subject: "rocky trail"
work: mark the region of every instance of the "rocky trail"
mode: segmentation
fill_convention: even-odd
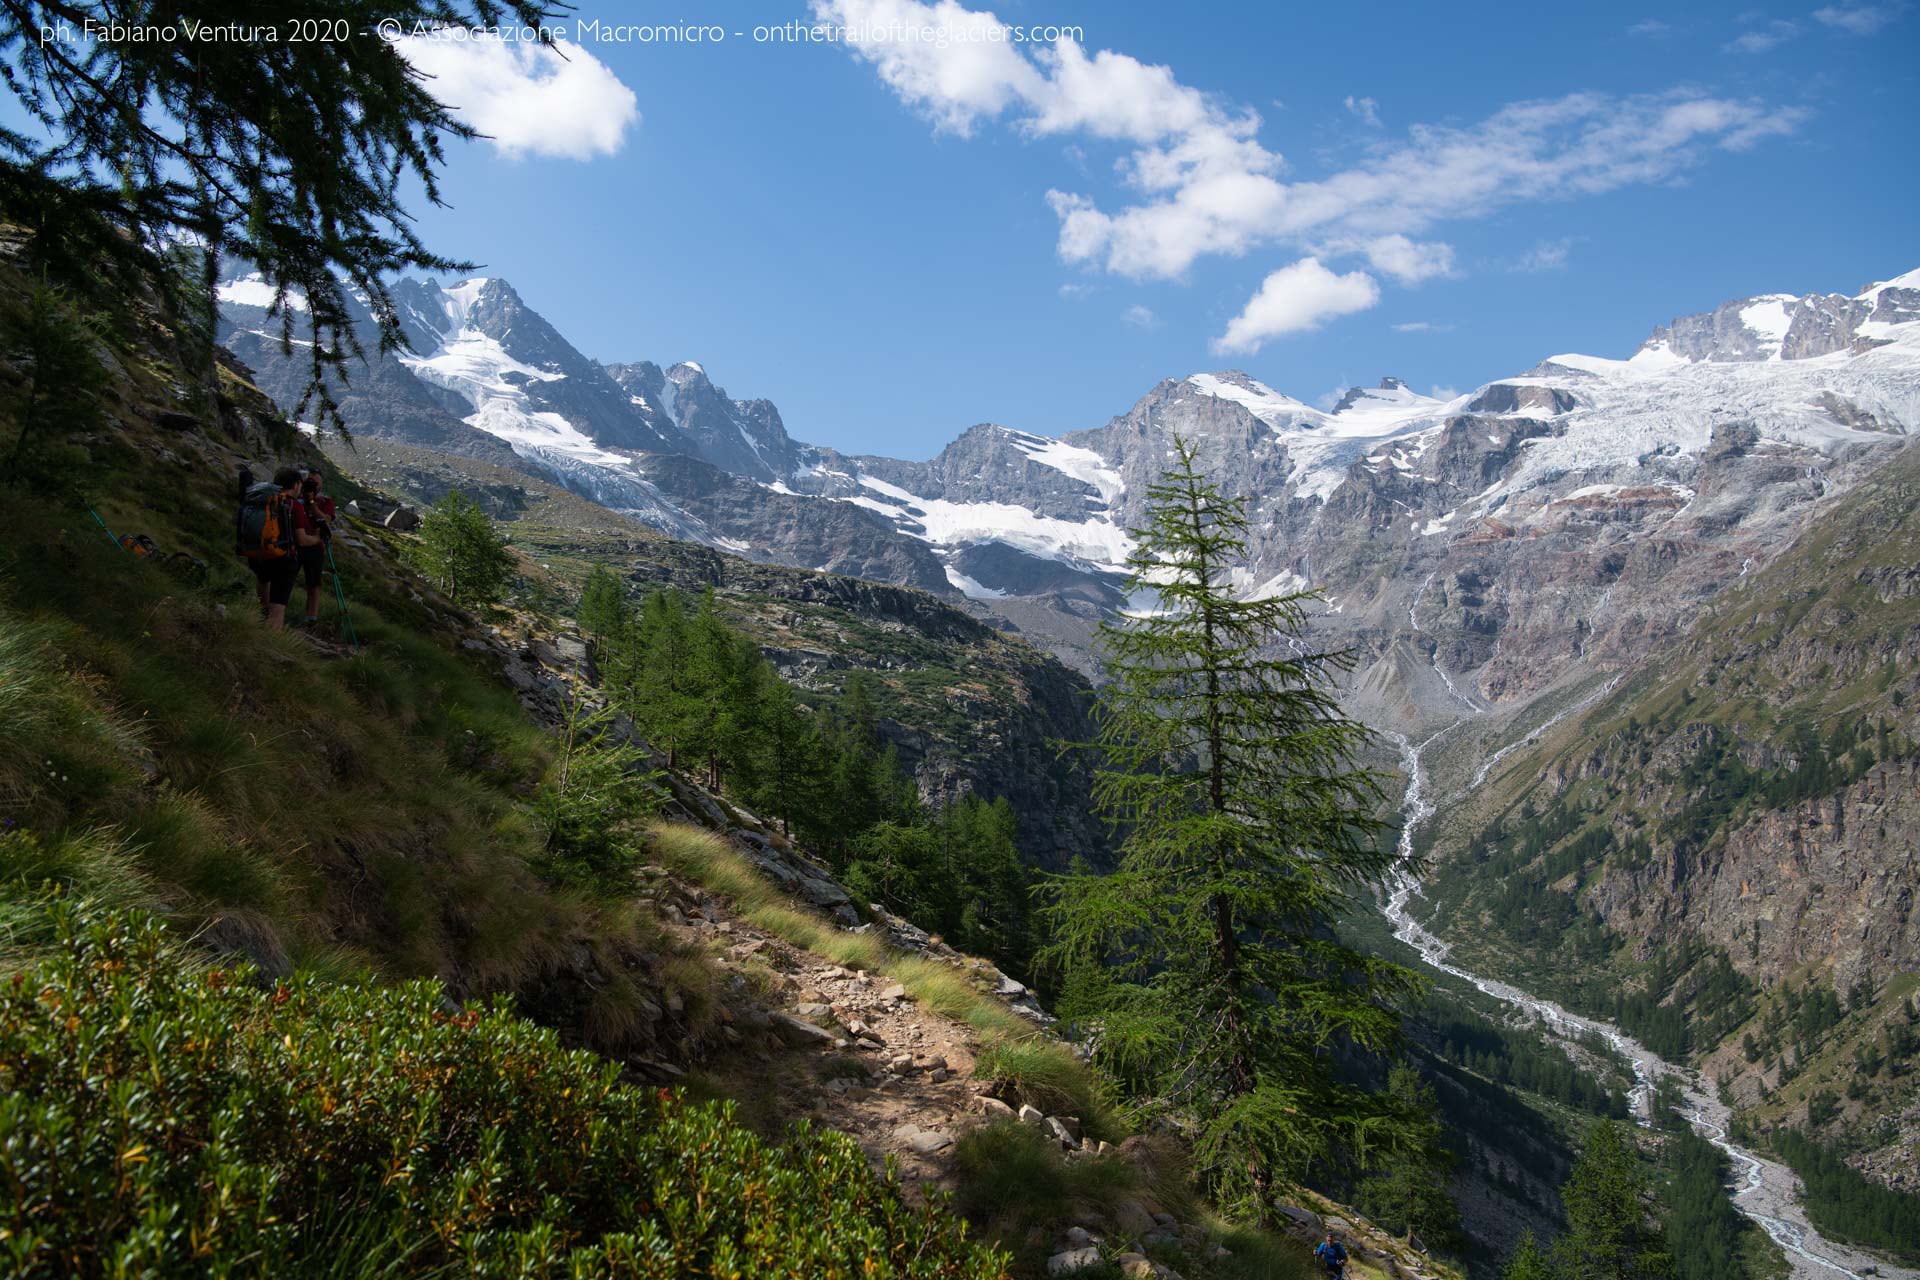
[[[763,1057],[747,1066],[742,1076],[768,1091],[766,1100],[776,1112],[851,1134],[874,1159],[894,1158],[907,1185],[950,1189],[953,1145],[964,1131],[996,1115],[1013,1115],[1011,1109],[981,1092],[972,1078],[977,1032],[922,1005],[892,978],[831,963],[737,917],[723,897],[685,890],[684,924],[668,928],[712,952],[738,991],[752,990],[757,1007],[733,1014],[726,1039],[747,1043],[757,1038]]]

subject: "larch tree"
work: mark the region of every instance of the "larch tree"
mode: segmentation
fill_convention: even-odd
[[[295,311],[304,315],[311,371],[300,415],[336,427],[340,417],[330,387],[365,347],[356,328],[355,298],[371,317],[380,349],[404,345],[401,321],[385,280],[397,271],[462,269],[421,242],[401,201],[409,183],[436,204],[444,139],[478,136],[434,91],[387,32],[522,24],[536,30],[559,9],[540,0],[341,0],[307,13],[205,0],[146,6],[99,0],[0,0],[0,72],[30,124],[0,128],[0,214],[37,228],[31,255],[85,272],[114,260],[170,291],[167,247],[188,238],[199,245],[200,301],[177,312],[200,315],[210,351],[211,294],[220,258],[228,253],[254,264],[276,296],[283,351],[291,353]],[[134,34],[110,36],[114,23]]]
[[[1097,1055],[1140,1097],[1160,1099],[1193,1119],[1199,1168],[1221,1200],[1267,1218],[1276,1184],[1339,1146],[1359,1156],[1392,1120],[1392,1108],[1337,1079],[1333,1058],[1344,1047],[1381,1050],[1399,1034],[1395,1002],[1419,986],[1412,971],[1346,947],[1331,927],[1356,892],[1380,880],[1396,856],[1377,816],[1382,798],[1375,777],[1352,763],[1369,732],[1341,714],[1329,682],[1347,658],[1302,644],[1309,593],[1245,600],[1231,586],[1231,570],[1246,563],[1248,524],[1243,501],[1226,498],[1200,471],[1194,446],[1180,439],[1170,468],[1148,491],[1147,524],[1134,532],[1129,594],[1158,603],[1102,630],[1106,684],[1096,708],[1095,801],[1124,837],[1115,871],[1055,878],[1042,918],[1052,940],[1044,954],[1079,995],[1071,1013],[1095,1029]]]
[[[456,489],[442,496],[423,517],[412,555],[417,565],[457,604],[482,611],[499,603],[512,577],[514,561],[506,540],[490,517],[472,500]]]
[[[1667,1251],[1662,1224],[1652,1213],[1650,1188],[1638,1152],[1626,1128],[1613,1120],[1602,1120],[1589,1127],[1582,1152],[1560,1193],[1569,1228],[1558,1243],[1559,1271],[1570,1280],[1664,1280],[1672,1274],[1671,1257]]]

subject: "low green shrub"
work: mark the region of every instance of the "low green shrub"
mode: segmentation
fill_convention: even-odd
[[[0,983],[0,1268],[15,1276],[392,1275],[715,1277],[1002,1277],[1004,1257],[965,1238],[966,1226],[937,1205],[913,1205],[843,1136],[797,1127],[785,1145],[763,1143],[733,1122],[729,1108],[691,1105],[673,1093],[621,1085],[616,1068],[495,1007],[452,1011],[436,982],[344,989],[305,978],[265,990],[251,972],[193,968],[169,945],[159,924],[137,912],[88,913],[64,898],[49,905],[55,942],[35,965]]]
[[[1049,1240],[1060,1221],[1075,1209],[1090,1209],[1104,1214],[1140,1188],[1139,1172],[1132,1163],[1115,1156],[1066,1160],[1058,1144],[1034,1126],[1001,1120],[963,1134],[954,1151],[958,1207],[993,1239],[1028,1255],[1027,1261],[1037,1263],[1043,1255],[1033,1249],[1034,1239]]]

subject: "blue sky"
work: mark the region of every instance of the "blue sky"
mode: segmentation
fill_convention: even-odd
[[[1006,0],[991,9],[1001,24],[1080,26],[1076,45],[931,45],[885,32],[896,19],[977,29],[987,5],[889,0],[716,5],[685,17],[726,31],[719,44],[587,42],[560,82],[532,51],[441,50],[444,87],[500,139],[455,147],[443,186],[450,208],[418,210],[429,243],[505,278],[588,354],[604,360],[697,358],[731,395],[773,398],[795,436],[852,450],[923,458],[978,420],[1051,434],[1103,424],[1163,377],[1236,366],[1304,400],[1391,373],[1417,387],[1467,388],[1566,349],[1625,356],[1657,322],[1751,292],[1852,290],[1920,264],[1918,13],[1888,3],[1632,10],[1602,4],[1549,16],[1538,6],[1216,5],[1205,14],[1077,0]],[[802,47],[755,41],[755,26],[842,20],[876,40]],[[571,21],[673,22],[586,0]]]

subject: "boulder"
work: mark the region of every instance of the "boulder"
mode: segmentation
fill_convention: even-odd
[[[799,1045],[812,1045],[818,1047],[831,1047],[836,1038],[834,1034],[798,1017],[783,1013],[773,1013],[767,1017],[773,1028],[788,1042]]]
[[[421,522],[420,516],[413,509],[403,505],[397,507],[389,513],[383,523],[384,527],[397,532],[411,532],[417,529]]]
[[[1046,1118],[1043,1112],[1029,1104],[1022,1104],[1017,1113],[1018,1119],[1022,1123],[1044,1128]]]
[[[920,1155],[933,1155],[953,1145],[953,1138],[945,1132],[925,1129],[909,1124],[897,1128],[893,1134],[894,1139]]]
[[[1275,1206],[1277,1213],[1285,1220],[1284,1225],[1290,1234],[1318,1239],[1324,1235],[1326,1227],[1318,1215],[1307,1209],[1280,1201]]]
[[[1101,1266],[1103,1262],[1100,1250],[1096,1247],[1088,1246],[1059,1252],[1048,1259],[1047,1272],[1049,1276],[1069,1275]]]

